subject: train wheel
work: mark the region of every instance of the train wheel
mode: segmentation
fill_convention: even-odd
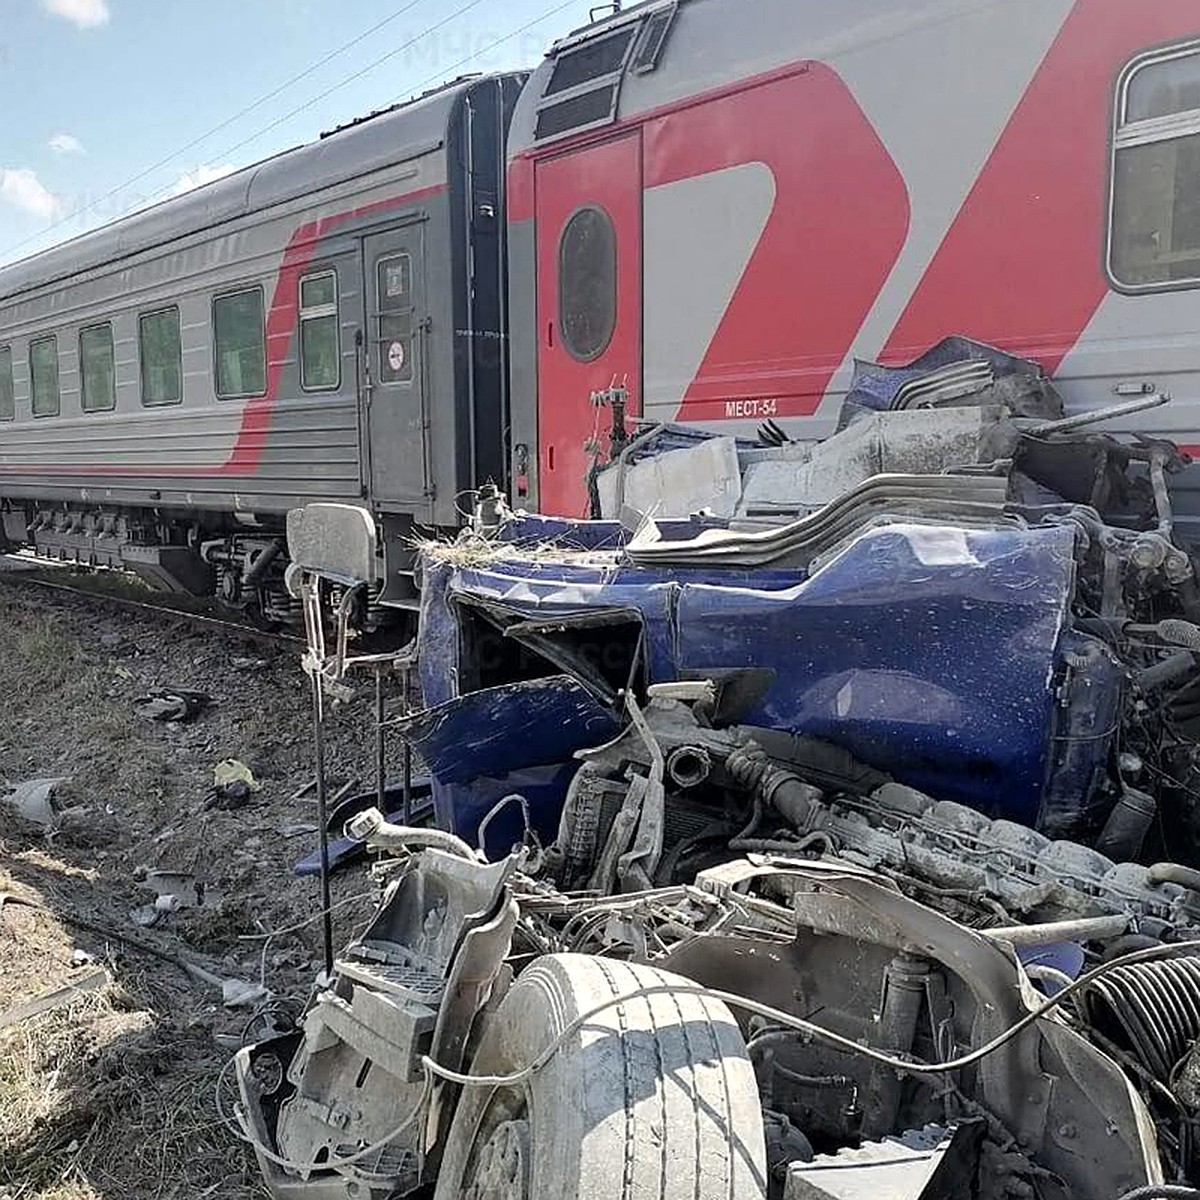
[[[765,1151],[760,1104],[754,1075],[738,1026],[722,1002],[682,991],[615,1001],[569,1035],[543,1068],[515,1087],[465,1087],[451,1125],[434,1200],[532,1200],[547,1197],[565,1200],[748,1200],[766,1195]],[[489,1022],[470,1069],[473,1075],[510,1075],[522,1070],[577,1018],[607,1001],[658,984],[695,985],[653,968],[580,955],[554,955],[540,959],[524,971]]]

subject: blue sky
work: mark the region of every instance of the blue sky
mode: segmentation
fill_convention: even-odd
[[[2,0],[5,19],[0,32],[0,261],[12,261],[157,200],[317,136],[321,131],[462,73],[535,64],[550,40],[584,23],[598,0],[218,0]],[[388,54],[390,58],[343,85],[346,79]],[[349,50],[333,52],[364,34]]]

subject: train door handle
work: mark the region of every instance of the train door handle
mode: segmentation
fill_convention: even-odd
[[[547,346],[552,349],[554,345],[554,326],[553,321],[547,322]]]

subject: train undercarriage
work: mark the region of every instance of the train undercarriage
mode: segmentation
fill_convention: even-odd
[[[26,552],[50,563],[128,573],[155,592],[216,599],[223,608],[239,612],[264,628],[303,629],[302,601],[288,587],[289,554],[285,521],[249,519],[240,523],[220,514],[62,503],[23,503],[16,500],[0,508],[0,553]],[[354,629],[365,634],[411,626],[419,598],[414,578],[415,550],[409,521],[380,517],[380,554],[391,554],[390,568],[378,567],[373,574],[381,577],[354,594],[351,615]],[[329,592],[330,611],[336,611],[342,596],[336,587]]]

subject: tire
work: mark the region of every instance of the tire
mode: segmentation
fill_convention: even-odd
[[[450,1127],[434,1200],[758,1200],[766,1195],[765,1149],[758,1089],[740,1031],[725,1004],[705,996],[671,993],[613,1003],[572,1034],[542,1069],[515,1088],[464,1087]],[[522,973],[488,1024],[471,1066],[471,1074],[509,1075],[528,1065],[574,1019],[609,999],[666,982],[694,987],[684,979],[649,967],[581,955],[562,954],[540,958]]]

